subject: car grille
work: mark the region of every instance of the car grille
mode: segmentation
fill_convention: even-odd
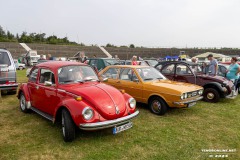
[[[195,97],[200,95],[199,92],[199,90],[191,92],[189,92],[187,94],[187,98]]]

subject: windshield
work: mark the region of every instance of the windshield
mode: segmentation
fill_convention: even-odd
[[[165,75],[164,77],[159,71],[158,72],[155,68],[149,67],[145,68],[138,68],[136,69],[138,73],[143,80],[143,81],[147,81],[161,79],[166,79]]]
[[[147,60],[147,62],[148,62],[150,66],[154,66],[158,64],[158,61],[154,60]]]
[[[7,64],[9,67],[11,64],[11,63],[7,52],[0,52],[0,64]]]
[[[115,59],[105,59],[104,61],[106,66],[118,64],[118,61]]]
[[[69,83],[76,83],[90,81],[99,81],[98,77],[97,76],[91,67],[87,66],[81,66],[76,65],[72,66],[66,66],[58,69],[58,80],[60,84]]]

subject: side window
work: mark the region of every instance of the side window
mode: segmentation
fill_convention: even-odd
[[[38,70],[38,68],[37,68],[33,70],[29,76],[29,81],[36,82],[37,78]]]
[[[90,60],[90,65],[93,66],[97,67],[97,61],[99,60],[95,59],[91,59],[93,60]]]
[[[119,68],[110,68],[102,75],[104,76],[111,79],[117,79],[118,78]]]
[[[181,65],[177,65],[176,70],[176,74],[179,75],[188,75],[193,73],[191,71],[188,67],[188,66],[180,64]],[[195,67],[196,67],[197,70],[197,66],[192,66]],[[195,69],[194,67],[193,69]]]
[[[50,70],[46,69],[41,69],[40,72],[40,78],[39,83],[43,83],[44,85],[45,81],[53,82],[51,83],[54,84],[55,84],[55,79],[54,75]]]
[[[162,67],[162,65],[160,64],[155,68],[159,71],[160,71]]]
[[[174,66],[176,65],[172,64],[170,64],[165,66],[164,66],[162,70],[162,73],[165,74],[174,74],[174,71],[175,67]]]
[[[135,73],[132,69],[126,68],[121,70],[120,79],[123,80],[131,81],[138,80],[138,79]]]

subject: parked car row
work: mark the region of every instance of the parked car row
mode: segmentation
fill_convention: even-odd
[[[89,65],[77,62],[61,61],[45,61],[34,66],[30,71],[28,75],[29,79],[27,83],[21,84],[17,97],[18,97],[21,111],[26,113],[31,110],[39,114],[54,123],[60,122],[62,125],[62,131],[63,139],[68,142],[74,140],[76,131],[76,127],[83,130],[96,130],[108,128],[112,128],[112,133],[116,134],[131,128],[133,124],[131,121],[140,113],[136,108],[136,102],[148,104],[150,111],[155,114],[159,115],[163,115],[167,112],[168,108],[188,108],[194,106],[199,100],[203,99],[208,102],[218,102],[220,98],[234,98],[233,91],[234,86],[232,82],[223,77],[204,74],[200,66],[194,63],[178,61],[159,62],[155,68],[147,65],[118,65],[119,63],[116,59],[98,58],[93,59],[89,59]]]

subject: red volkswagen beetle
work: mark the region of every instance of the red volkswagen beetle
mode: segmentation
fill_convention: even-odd
[[[47,62],[36,65],[30,72],[28,82],[21,85],[18,93],[18,97],[20,104],[20,108],[22,112],[28,112],[30,109],[46,118],[54,123],[58,121],[62,122],[62,133],[65,141],[72,141],[75,137],[75,130],[76,126],[83,130],[95,130],[107,128],[113,128],[113,135],[132,127],[131,119],[138,115],[139,111],[136,111],[136,100],[123,91],[120,91],[108,85],[101,83],[93,69],[90,66],[76,62],[52,61],[54,62]]]

